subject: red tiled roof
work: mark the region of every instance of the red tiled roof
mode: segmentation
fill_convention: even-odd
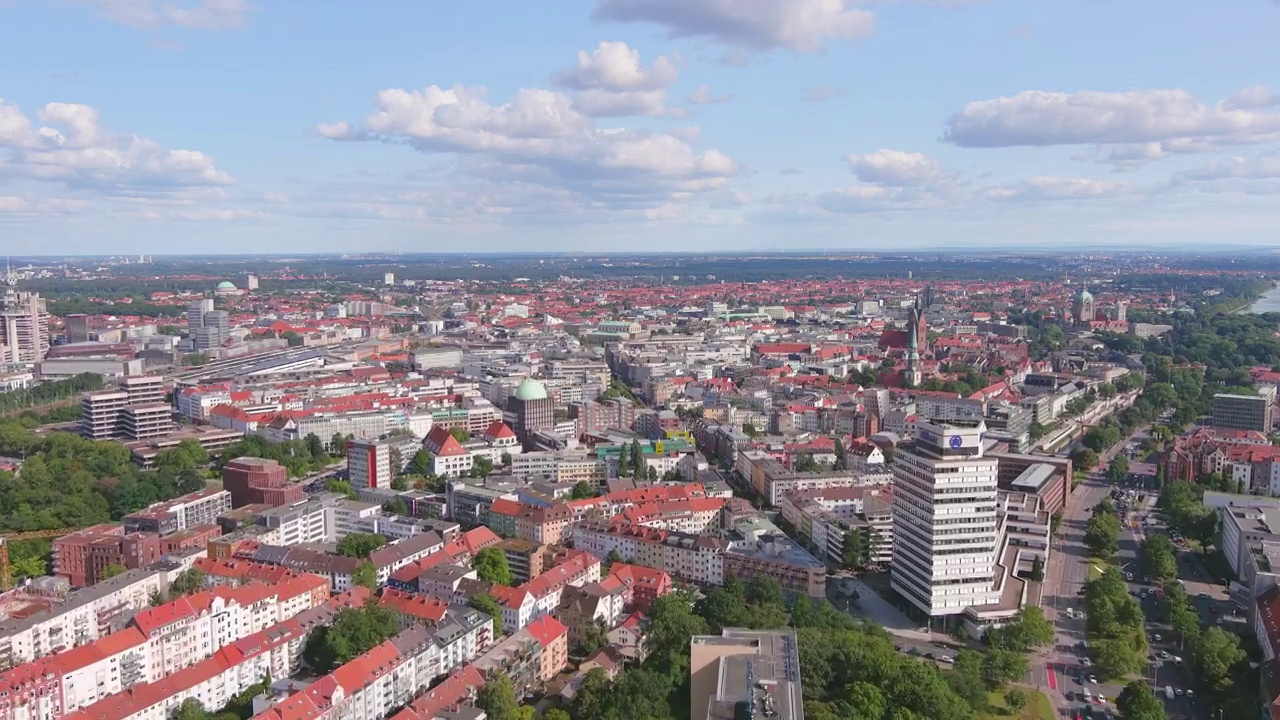
[[[544,649],[548,647],[556,640],[568,632],[568,628],[553,617],[548,615],[540,618],[531,623],[525,628],[540,644]]]

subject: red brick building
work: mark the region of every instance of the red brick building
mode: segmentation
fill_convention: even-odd
[[[239,458],[225,465],[223,472],[223,487],[231,494],[233,509],[250,504],[264,504],[277,507],[290,505],[305,499],[305,493],[301,485],[290,483],[286,468],[273,460],[257,458]]]

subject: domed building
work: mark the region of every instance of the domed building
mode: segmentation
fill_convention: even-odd
[[[226,281],[222,281],[217,284],[214,291],[216,295],[220,296],[235,295],[240,294],[241,291],[232,282]]]
[[[507,405],[507,410],[514,417],[512,427],[523,448],[527,451],[536,449],[535,433],[551,431],[555,423],[553,403],[543,383],[533,378],[526,378],[520,384],[509,399]]]

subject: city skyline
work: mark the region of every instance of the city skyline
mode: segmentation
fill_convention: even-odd
[[[582,0],[553,9],[490,2],[435,9],[394,2],[377,14],[330,5],[300,10],[280,3],[209,0],[179,6],[151,0],[89,0],[49,4],[21,1],[0,5],[0,122],[0,228],[13,255],[208,252],[357,252],[666,251],[863,250],[949,247],[1266,245],[1280,220],[1271,198],[1280,190],[1280,95],[1267,86],[1265,44],[1280,22],[1280,7],[1260,0],[1215,9],[1211,26],[1197,9],[1148,2],[1041,7],[995,1],[865,3],[805,0],[749,6],[724,0]]]

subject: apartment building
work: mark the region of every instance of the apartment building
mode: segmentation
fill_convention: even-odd
[[[581,452],[561,451],[535,451],[513,455],[511,473],[514,478],[524,481],[544,480],[556,483],[575,483],[583,481],[597,487],[602,487],[607,479],[605,463],[596,455]]]
[[[615,578],[628,589],[627,607],[645,613],[655,600],[674,591],[672,579],[668,573],[660,569],[615,561],[609,568],[609,577]]]
[[[362,595],[348,594],[333,597],[321,605],[302,612],[282,622],[247,636],[220,649],[210,657],[155,682],[139,684],[104,698],[68,716],[76,720],[165,720],[175,715],[186,700],[195,699],[202,707],[217,709],[225,706],[240,693],[261,681],[263,677],[288,677],[302,669],[302,652],[311,633],[318,628],[327,626],[341,608],[355,607]]]
[[[792,492],[784,496],[780,505],[781,514],[814,549],[820,559],[832,566],[838,567],[844,564],[843,551],[846,534],[852,532],[862,533],[865,544],[870,548],[867,558],[868,563],[887,564],[891,560],[893,539],[892,485],[844,488]]]
[[[109,634],[123,629],[136,612],[148,607],[153,594],[164,592],[167,586],[165,572],[153,569],[128,570],[93,586],[71,591],[63,601],[47,610],[23,617],[10,617],[0,623],[0,668],[8,668],[91,643]]]
[[[587,551],[598,558],[607,558],[612,551],[636,564],[663,570],[676,579],[706,585],[722,585],[724,580],[724,550],[729,543],[719,538],[629,525],[624,522],[610,524],[592,522],[576,524],[573,534],[575,548]]]
[[[0,674],[0,687],[13,688],[6,696],[0,696],[0,713],[13,720],[54,720],[141,683],[154,683],[209,658],[229,644],[284,621],[325,602],[329,596],[321,578],[300,577],[278,585],[250,585],[234,588],[215,588],[139,612],[126,628],[85,645],[15,667]],[[24,705],[21,698],[29,697],[34,684],[36,692],[44,691],[50,702],[45,706]]]
[[[150,532],[162,536],[175,532],[202,526],[215,525],[219,516],[232,509],[231,494],[225,490],[206,489],[153,505],[143,510],[124,516],[122,520],[126,532]]]
[[[777,507],[785,494],[798,491],[822,490],[838,487],[854,487],[885,484],[893,478],[888,472],[874,468],[857,472],[852,470],[831,472],[797,472],[789,469],[767,452],[743,449],[739,451],[735,460],[735,470],[772,506]]]
[[[431,678],[448,674],[473,660],[493,644],[495,638],[494,619],[464,604],[448,604],[427,596],[386,588],[380,593],[379,605],[395,610],[401,619],[401,627],[421,626],[428,629],[436,648],[429,656]]]
[[[426,627],[411,627],[343,665],[299,692],[280,699],[264,711],[254,716],[255,720],[293,720],[300,717],[352,720],[383,720],[393,709],[407,705],[431,684],[431,654],[435,646]]]
[[[217,525],[199,525],[161,535],[154,532],[127,531],[124,524],[103,524],[68,534],[53,540],[53,575],[64,578],[74,587],[90,586],[100,581],[108,567],[118,566],[127,569],[138,569],[155,563],[165,555],[203,546],[208,541],[221,535],[221,527]]]

